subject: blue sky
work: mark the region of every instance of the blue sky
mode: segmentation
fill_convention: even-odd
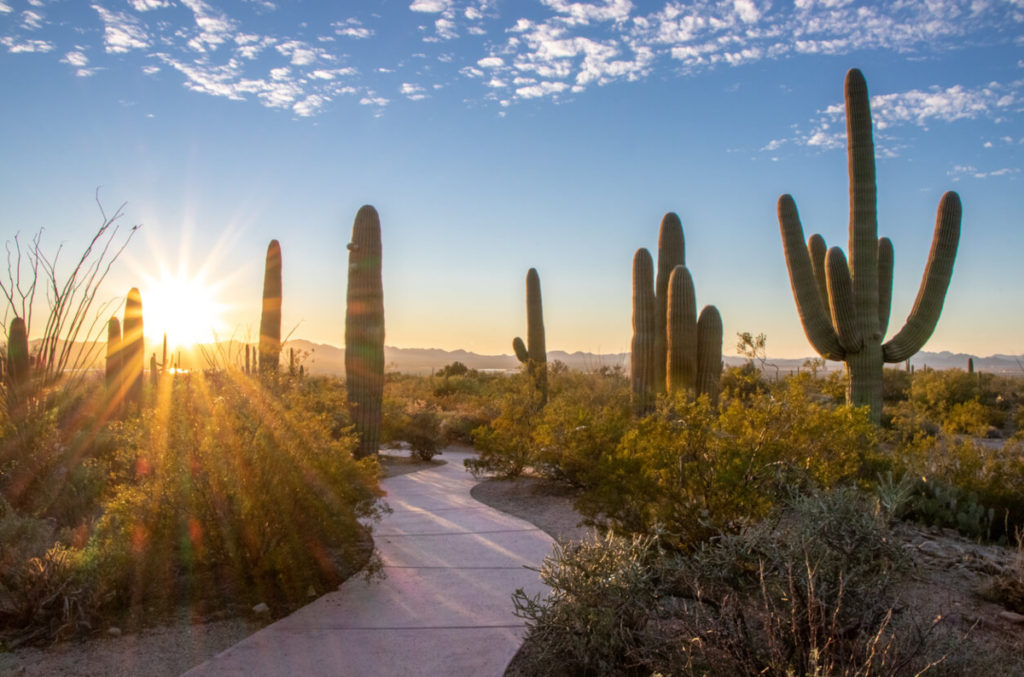
[[[253,337],[258,329],[263,257],[270,238],[282,242],[285,327],[296,337],[342,345],[348,237],[359,205],[375,204],[383,222],[387,344],[510,353],[512,337],[525,333],[524,277],[531,266],[541,273],[548,349],[625,352],[631,335],[631,259],[638,246],[654,249],[661,215],[675,210],[682,219],[699,304],[716,304],[724,317],[727,354],[737,331],[766,332],[770,356],[810,356],[789,287],[774,208],[780,193],[794,194],[807,233],[822,232],[829,244],[846,245],[847,187],[841,83],[848,67],[862,68],[871,92],[878,154],[879,234],[891,237],[897,254],[891,332],[898,330],[917,293],[940,195],[957,189],[965,205],[961,245],[943,317],[927,349],[989,354],[1023,352],[1024,227],[1024,0],[943,0],[873,3],[849,0],[603,1],[383,0],[379,2],[146,0],[0,0],[0,202],[3,239],[45,228],[44,245],[79,250],[100,220],[95,191],[109,213],[125,202],[123,225],[143,224],[103,291],[113,298],[139,285],[148,317],[205,317],[203,296],[216,300],[218,336]],[[193,281],[165,303],[168,278]]]

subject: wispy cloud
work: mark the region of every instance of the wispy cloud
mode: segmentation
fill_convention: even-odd
[[[355,18],[350,18],[343,21],[334,22],[330,25],[335,29],[335,33],[342,36],[357,39],[367,39],[373,36],[375,32],[371,29],[364,26],[361,21]]]
[[[416,101],[421,100],[426,98],[425,89],[424,87],[416,84],[408,83],[403,83],[399,89],[400,93],[410,100]]]
[[[1015,176],[1021,174],[1021,169],[1017,168],[1005,167],[993,170],[982,171],[972,165],[957,165],[947,171],[947,175],[955,182],[959,181],[964,178],[983,179],[994,177]]]
[[[0,44],[7,48],[8,52],[13,54],[22,53],[44,53],[53,51],[56,48],[54,44],[46,40],[30,39],[19,39],[8,36],[0,37]]]
[[[85,53],[80,49],[76,49],[65,53],[61,61],[75,68],[75,72],[78,77],[88,77],[92,75],[96,72],[96,68],[88,68],[89,60]]]
[[[135,18],[122,12],[108,10],[99,4],[93,4],[92,8],[98,13],[104,25],[104,38],[105,48],[108,53],[124,53],[149,47],[150,41],[149,35],[141,23]]]

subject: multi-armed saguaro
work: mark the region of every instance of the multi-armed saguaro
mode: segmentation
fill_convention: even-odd
[[[527,344],[519,336],[513,340],[513,349],[518,360],[526,366],[534,386],[540,393],[542,406],[547,401],[547,364],[540,281],[536,269],[530,268],[526,278],[527,320]]]
[[[349,250],[348,282],[345,333],[345,359],[346,385],[351,415],[359,441],[356,456],[361,458],[379,452],[384,374],[384,315],[381,264],[382,249],[380,220],[377,211],[371,206],[367,205],[360,208],[355,218]]]
[[[282,261],[280,245],[276,239],[269,243],[266,256],[260,329],[259,354],[259,370],[261,374],[276,374],[279,366],[281,343],[282,283]]]
[[[715,306],[705,306],[697,319],[694,285],[691,276],[685,265],[684,240],[681,224],[676,214],[668,212],[662,220],[658,243],[658,275],[655,281],[653,261],[648,251],[642,247],[636,252],[633,262],[633,335],[631,359],[631,375],[634,411],[639,415],[650,412],[658,392],[691,390],[696,394],[707,394],[712,402],[717,402],[722,364],[721,350],[723,333],[721,317]]]
[[[849,377],[847,399],[853,404],[870,406],[872,420],[881,421],[883,363],[901,363],[922,348],[936,326],[950,280],[960,235],[961,203],[956,192],[947,192],[941,197],[930,253],[916,301],[904,327],[889,341],[882,343],[889,322],[893,276],[893,248],[889,238],[878,239],[875,168],[870,107],[866,83],[860,71],[852,68],[846,75],[845,88],[850,203],[849,228],[849,263],[841,248],[827,249],[823,237],[814,234],[804,246],[802,227],[793,197],[784,194],[778,200],[778,214],[787,264],[801,322],[810,344],[826,359],[845,361]]]

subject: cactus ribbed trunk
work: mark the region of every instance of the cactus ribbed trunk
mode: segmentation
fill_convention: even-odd
[[[105,381],[108,389],[115,390],[119,387],[120,378],[123,366],[122,355],[121,327],[120,321],[115,317],[111,317],[108,322],[105,371]]]
[[[138,288],[132,288],[127,295],[122,326],[123,330],[122,341],[123,380],[122,385],[126,401],[137,403],[141,402],[145,356],[143,315],[142,300]]]
[[[666,339],[667,347],[667,373],[666,386],[670,393],[688,390],[696,391],[697,381],[697,316],[694,283],[687,268],[683,265],[677,265],[671,274],[667,297]]]
[[[381,258],[382,254],[380,221],[377,212],[372,206],[367,205],[360,208],[355,218],[349,250],[349,258],[345,334],[345,357],[346,383],[351,416],[359,440],[356,456],[360,458],[377,453],[379,449],[384,371],[384,317]]]
[[[279,367],[281,344],[282,284],[282,264],[281,249],[277,240],[272,240],[268,246],[265,264],[265,273],[263,289],[259,350],[259,369],[261,374],[277,374]]]
[[[667,384],[667,368],[668,354],[667,329],[668,291],[672,272],[677,266],[685,265],[685,244],[681,222],[677,214],[670,212],[665,214],[659,227],[657,272],[655,283],[655,303],[654,378],[655,392],[664,392]]]
[[[723,325],[720,314],[715,306],[710,305],[703,308],[697,323],[697,393],[707,395],[712,405],[717,406],[719,400],[722,365]]]
[[[532,383],[540,395],[540,403],[543,407],[547,400],[547,365],[545,331],[543,321],[542,299],[539,275],[535,268],[530,268],[527,274],[526,283],[527,317],[527,341],[525,345],[520,337],[516,337],[513,342],[513,348],[518,359],[525,364]]]
[[[647,249],[641,248],[635,253],[633,261],[633,336],[631,346],[631,381],[633,414],[639,417],[648,414],[653,408],[655,397],[655,344],[656,324],[655,320],[656,308],[653,272],[653,262]]]
[[[840,249],[834,247],[824,255],[825,245],[820,235],[813,235],[805,248],[802,227],[794,200],[788,194],[779,197],[778,214],[789,275],[804,331],[813,347],[826,359],[846,361],[848,374],[848,402],[869,408],[873,420],[880,423],[882,402],[882,371],[884,363],[902,363],[923,347],[936,326],[952,274],[959,239],[962,208],[957,193],[947,192],[940,201],[930,254],[915,304],[903,328],[889,342],[882,343],[890,315],[893,273],[893,249],[890,240],[877,237],[877,194],[870,108],[866,83],[859,69],[848,71],[845,86],[850,193],[849,264]]]

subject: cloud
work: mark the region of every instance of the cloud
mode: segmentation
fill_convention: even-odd
[[[1012,177],[1021,174],[1021,168],[1005,167],[993,170],[982,171],[972,165],[956,165],[947,171],[947,176],[950,176],[954,182],[958,181],[962,178],[987,179],[987,178],[1008,176]]]
[[[359,20],[354,18],[349,18],[344,21],[334,22],[330,25],[335,29],[335,33],[342,36],[357,39],[366,39],[374,36],[374,31],[363,26]]]
[[[137,19],[121,12],[111,11],[98,4],[93,4],[92,8],[98,13],[104,25],[104,45],[107,53],[125,53],[138,49],[144,49],[150,46],[150,38],[146,30]]]
[[[391,102],[387,98],[376,96],[370,93],[359,100],[360,105],[383,107],[387,106]]]
[[[408,83],[403,83],[398,91],[410,100],[415,101],[426,99],[425,88],[419,85]]]
[[[134,10],[142,12],[170,7],[172,3],[167,0],[127,0]]]
[[[88,57],[79,49],[68,51],[60,61],[75,68],[75,74],[79,77],[88,77],[96,73],[97,68],[87,68],[89,61]]]
[[[188,45],[197,52],[204,52],[217,49],[221,45],[231,40],[233,34],[237,29],[237,24],[224,14],[216,11],[202,0],[179,0],[192,11],[196,26],[200,32],[188,41]]]
[[[44,18],[42,14],[33,10],[24,10],[21,15],[22,21],[22,27],[28,30],[37,30],[42,27]]]
[[[319,60],[324,60],[328,61],[332,60],[331,55],[325,50],[321,48],[315,47],[301,41],[293,40],[276,45],[276,50],[283,55],[289,57],[291,64],[298,66],[310,65]]]
[[[0,13],[10,13],[14,10],[7,4],[1,0],[0,1]]]
[[[450,0],[414,0],[409,7],[410,11],[428,13],[440,13],[450,9],[452,4]]]
[[[8,52],[13,54],[22,53],[45,53],[55,50],[55,45],[51,42],[37,39],[21,40],[8,36],[4,36],[0,38],[0,44],[7,48]]]

